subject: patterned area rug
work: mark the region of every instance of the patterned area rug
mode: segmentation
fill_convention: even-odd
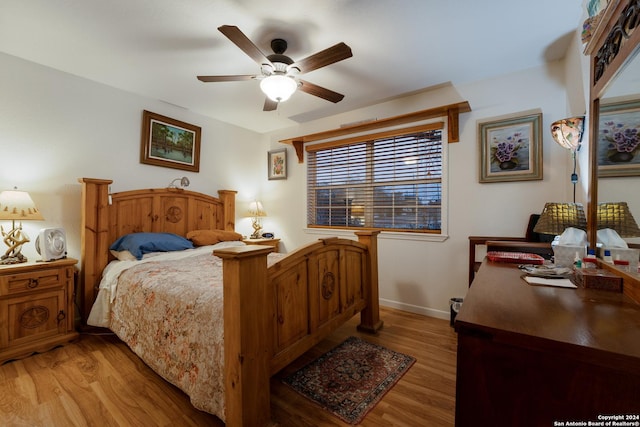
[[[349,337],[344,342],[301,369],[286,377],[282,381],[304,396],[318,404],[347,423],[358,424],[364,417],[408,370],[417,359],[410,356],[390,350],[355,337]]]

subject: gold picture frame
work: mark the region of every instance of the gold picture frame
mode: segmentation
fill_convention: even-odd
[[[479,182],[484,183],[534,180],[543,180],[542,143],[541,135],[542,113],[536,110],[482,121],[478,121],[478,141],[480,153]]]
[[[140,163],[195,172],[199,172],[201,133],[201,128],[197,126],[145,110],[143,112]]]

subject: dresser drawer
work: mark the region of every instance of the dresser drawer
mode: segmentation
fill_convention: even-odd
[[[45,268],[30,272],[11,274],[5,274],[0,277],[0,296],[18,294],[26,292],[59,288],[65,285],[65,268]]]

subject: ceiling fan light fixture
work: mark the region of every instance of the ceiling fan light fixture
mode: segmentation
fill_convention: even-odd
[[[283,102],[289,99],[296,90],[298,86],[297,82],[291,77],[281,74],[273,74],[266,77],[260,82],[260,88],[267,97],[276,102]]]

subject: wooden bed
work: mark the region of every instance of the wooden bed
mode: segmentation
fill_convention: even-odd
[[[379,316],[377,260],[377,231],[356,232],[359,241],[335,238],[323,239],[294,251],[267,269],[266,257],[274,248],[254,245],[216,250],[215,254],[223,259],[224,325],[224,380],[227,426],[261,426],[270,423],[270,377],[308,350],[358,312],[361,316],[360,330],[374,333],[383,326]],[[110,180],[82,178],[82,223],[80,309],[83,322],[87,319],[96,295],[103,270],[112,258],[108,248],[118,237],[135,232],[169,232],[184,236],[191,230],[211,229],[234,230],[235,214],[235,191],[221,190],[217,198],[199,193],[173,188],[138,190],[109,194]]]

